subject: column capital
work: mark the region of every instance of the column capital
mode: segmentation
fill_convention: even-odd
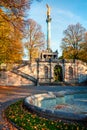
[[[51,22],[52,18],[51,17],[47,17],[46,22]]]

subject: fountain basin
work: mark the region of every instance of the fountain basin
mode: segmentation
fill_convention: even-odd
[[[86,90],[85,92],[79,92],[81,91],[75,92],[77,91],[69,91],[71,90],[67,91],[51,92],[41,94],[37,94],[33,95],[30,96],[25,98],[24,102],[24,106],[25,105],[27,109],[31,110],[36,113],[43,117],[54,120],[62,119],[65,120],[71,120],[75,121],[73,120],[80,121],[87,121],[87,94]]]

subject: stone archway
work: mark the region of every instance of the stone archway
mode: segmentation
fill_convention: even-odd
[[[54,68],[54,80],[57,81],[63,81],[63,77],[62,68],[60,65],[56,65]]]
[[[44,66],[45,78],[46,80],[48,77],[48,67],[46,66]]]
[[[69,80],[72,80],[73,78],[73,69],[70,65],[68,69],[69,69]]]

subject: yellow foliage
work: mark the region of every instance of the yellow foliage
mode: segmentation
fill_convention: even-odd
[[[16,29],[12,26],[13,25],[4,19],[6,17],[7,17],[3,12],[3,11],[0,10],[0,12],[2,12],[2,15],[0,15],[0,63],[3,63],[14,62],[18,60],[21,60],[22,58],[23,50],[21,42],[22,35],[19,30]],[[3,14],[4,18],[2,17]]]

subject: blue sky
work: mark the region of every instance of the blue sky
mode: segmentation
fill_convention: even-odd
[[[60,47],[61,43],[61,39],[64,37],[63,32],[68,26],[68,25],[75,24],[79,22],[83,27],[87,28],[87,0],[43,0],[40,2],[38,2],[34,0],[31,6],[31,8],[28,13],[28,17],[33,19],[39,24],[40,24],[45,35],[45,40],[46,38],[47,30],[46,26],[47,28],[46,21],[46,13],[47,9],[46,8],[46,4],[48,4],[51,8],[51,19],[52,17],[51,26],[51,49],[54,51],[58,49],[59,55],[60,57],[61,53],[61,49]]]

